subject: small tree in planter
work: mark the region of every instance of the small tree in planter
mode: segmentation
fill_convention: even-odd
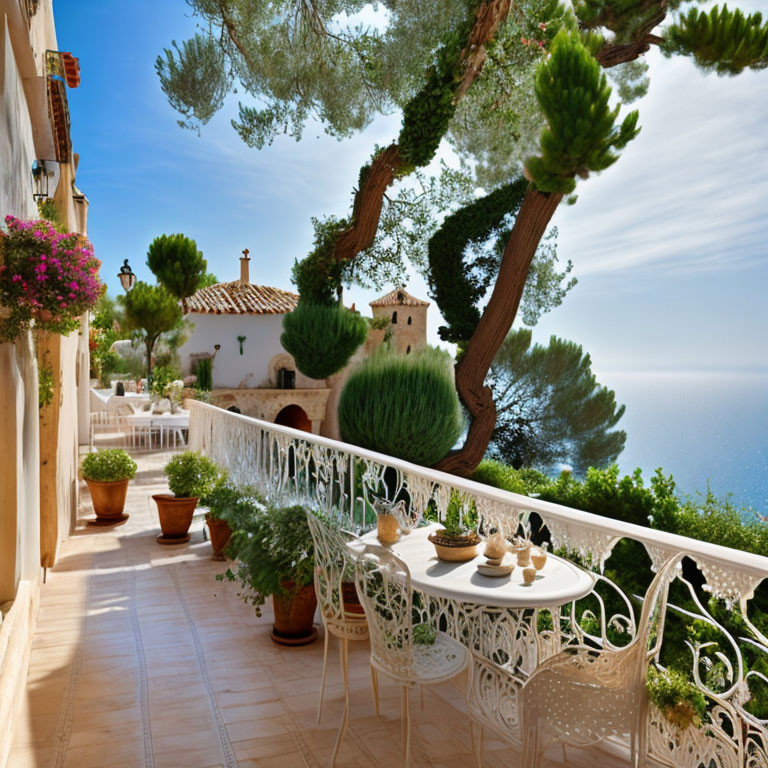
[[[103,526],[119,525],[125,522],[129,516],[123,513],[129,481],[135,477],[137,465],[123,449],[107,449],[87,454],[82,463],[82,475],[88,485],[97,519],[88,522],[88,525]]]
[[[198,452],[187,451],[176,455],[166,464],[164,471],[168,479],[171,494],[157,494],[152,497],[157,504],[162,534],[156,540],[162,544],[175,544],[188,542],[190,538],[188,531],[199,499],[210,492],[220,475],[220,470],[212,461]]]
[[[242,596],[255,607],[257,615],[261,616],[261,607],[269,596],[273,596],[274,624],[271,637],[274,642],[287,645],[303,645],[313,642],[318,635],[313,623],[317,602],[314,587],[314,547],[306,516],[306,510],[303,506],[267,507],[254,502],[250,515],[243,515],[241,508],[239,521],[229,517],[234,531],[227,554],[238,561],[235,570],[230,569],[220,577],[239,582],[246,588]]]

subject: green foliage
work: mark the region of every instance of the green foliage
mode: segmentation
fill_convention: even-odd
[[[195,371],[197,379],[197,388],[202,391],[211,391],[213,388],[212,374],[213,366],[213,360],[210,358],[202,358],[198,360]]]
[[[461,434],[463,423],[449,356],[440,350],[430,349],[402,357],[382,347],[351,374],[341,394],[338,409],[341,436],[344,441],[430,467],[446,455]]]
[[[692,724],[697,728],[706,713],[706,701],[704,696],[694,683],[679,671],[672,669],[664,669],[660,670],[652,666],[649,670],[646,685],[650,701],[665,715],[669,721],[683,730]]]
[[[241,500],[234,513],[229,511],[223,515],[233,532],[227,552],[228,557],[238,560],[235,570],[230,569],[222,576],[232,581],[239,581],[246,590],[242,596],[254,605],[257,615],[261,615],[260,608],[270,595],[287,597],[302,587],[312,584],[314,575],[314,547],[304,507],[300,506],[280,507],[264,506],[259,500],[246,498]]]
[[[333,305],[337,300],[337,293],[342,283],[344,272],[344,265],[333,257],[337,238],[349,225],[348,220],[329,217],[323,221],[313,218],[312,222],[315,229],[315,248],[306,258],[295,263],[292,272],[293,279],[303,300],[312,304]]]
[[[370,318],[369,325],[372,330],[385,330],[390,327],[391,323],[389,316],[385,315],[380,315],[377,317]]]
[[[167,396],[166,392],[169,384],[174,381],[181,379],[181,372],[177,369],[171,366],[158,366],[154,368],[151,386],[151,394],[158,398],[162,398]]]
[[[201,503],[208,508],[208,516],[214,519],[226,520],[230,525],[231,529],[236,531],[244,529],[253,515],[257,512],[265,509],[263,496],[254,488],[250,486],[242,487],[235,484],[226,474],[222,474],[209,492],[201,498]]]
[[[620,127],[615,127],[620,105],[611,109],[609,103],[611,91],[601,67],[581,40],[579,33],[563,28],[554,39],[550,58],[540,64],[535,83],[535,95],[548,124],[541,133],[540,144],[541,154],[527,158],[526,166],[539,191],[569,194],[575,189],[575,176],[586,178],[591,171],[601,171],[613,164],[618,157],[614,150],[620,150],[637,135],[638,114],[635,110],[625,117]]]
[[[86,479],[98,482],[112,482],[134,478],[137,470],[137,465],[123,449],[105,449],[89,453],[84,458],[82,464],[82,475]]]
[[[142,339],[147,349],[148,378],[152,377],[152,350],[161,334],[172,330],[178,326],[182,319],[182,313],[176,298],[161,285],[151,285],[139,280],[130,292],[119,298],[125,310],[125,330],[143,331]]]
[[[221,473],[217,465],[208,458],[198,452],[186,451],[172,457],[164,468],[171,493],[178,498],[205,497],[213,488]]]
[[[461,75],[460,57],[475,19],[478,2],[474,0],[467,3],[466,16],[445,38],[436,52],[434,64],[428,69],[425,84],[404,107],[402,127],[398,141],[401,155],[409,170],[426,165],[432,160],[455,112],[455,87]]]
[[[57,208],[55,202],[52,198],[46,198],[37,201],[38,210],[40,217],[52,223],[58,233],[65,233],[67,228],[61,217]]]
[[[547,476],[537,470],[527,468],[521,469],[516,469],[499,461],[489,459],[485,459],[478,466],[471,478],[475,481],[511,492],[525,495],[538,494],[541,488],[547,485],[551,482]]]
[[[443,527],[442,535],[452,538],[463,537],[476,530],[478,516],[474,499],[467,502],[459,491],[452,490],[451,494],[442,523]]]
[[[54,372],[50,366],[39,365],[38,370],[38,400],[39,410],[49,405],[53,402],[54,386]]]
[[[172,295],[178,299],[182,300],[191,296],[202,286],[207,274],[207,263],[202,254],[197,248],[195,241],[181,234],[157,236],[149,246],[147,257],[147,265],[155,275],[159,283]]]
[[[433,624],[426,622],[422,622],[413,625],[413,643],[419,645],[434,645],[437,635],[437,629]]]
[[[161,88],[171,104],[185,119],[177,121],[181,127],[199,130],[199,126],[205,125],[222,106],[230,86],[230,79],[227,73],[225,55],[221,48],[211,37],[197,34],[182,43],[180,48],[174,40],[171,49],[164,49],[164,56],[158,56],[155,63],[155,70],[160,80]]]
[[[604,27],[614,34],[616,43],[628,43],[635,40],[646,31],[647,26],[655,20],[659,23],[664,18],[658,0],[591,0],[574,0],[574,10],[582,28],[590,30]],[[682,0],[665,0],[666,7],[671,10],[677,7]]]
[[[485,253],[468,264],[464,263],[465,249],[471,244],[484,242],[508,227],[508,216],[517,214],[529,184],[522,177],[467,205],[447,217],[440,228],[430,239],[428,248],[430,292],[448,325],[439,329],[440,338],[452,342],[468,341],[481,318],[478,303],[484,296],[497,271],[488,265],[489,256]]]
[[[518,468],[525,466],[547,469],[559,463],[570,464],[577,475],[583,475],[590,466],[602,467],[614,462],[624,447],[626,432],[614,428],[623,415],[625,408],[617,404],[614,392],[599,384],[591,369],[591,359],[578,344],[552,336],[547,346],[531,345],[531,330],[521,329],[510,333],[502,345],[491,367],[489,381],[497,408],[497,419],[489,451],[490,455]]]
[[[692,8],[672,25],[665,29],[662,49],[665,55],[681,54],[691,56],[699,67],[706,71],[715,71],[721,75],[737,75],[747,68],[758,70],[768,67],[768,23],[764,24],[761,13],[757,12],[747,16],[739,9],[731,11],[724,5],[722,9],[717,5],[707,12]]]
[[[362,316],[345,308],[340,304],[331,305],[313,304],[301,299],[294,311],[285,315],[283,322],[282,347],[293,356],[297,367],[304,375],[316,379],[323,379],[334,374],[343,368],[357,349],[367,338],[368,324]]]

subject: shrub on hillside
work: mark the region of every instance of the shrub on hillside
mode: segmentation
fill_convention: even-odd
[[[388,349],[381,349],[352,373],[341,395],[338,408],[339,425],[342,439],[347,442],[426,466],[433,466],[452,448],[462,432],[463,422],[458,397],[455,389],[450,357],[440,350],[428,349],[411,355],[401,356]]]
[[[328,306],[300,301],[295,310],[284,316],[281,343],[285,350],[292,355],[299,371],[312,379],[323,379],[334,374],[343,368],[357,349],[367,339],[368,323],[362,316],[338,304]]]

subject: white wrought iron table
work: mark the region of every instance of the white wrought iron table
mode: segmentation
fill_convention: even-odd
[[[441,526],[435,525],[414,529],[388,549],[404,561],[410,570],[412,588],[425,594],[462,603],[472,603],[493,608],[529,609],[554,608],[584,597],[592,591],[595,581],[588,572],[563,559],[550,554],[544,567],[532,584],[524,584],[521,568],[516,567],[509,577],[486,577],[476,570],[477,563],[486,562],[482,554],[472,560],[460,564],[438,560],[434,547],[426,537]],[[361,544],[379,544],[375,529],[349,545],[352,549],[360,550]],[[482,545],[477,549],[482,552]]]

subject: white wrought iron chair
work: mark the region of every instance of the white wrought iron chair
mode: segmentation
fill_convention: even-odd
[[[327,667],[329,642],[331,634],[341,640],[340,657],[345,693],[345,705],[341,728],[334,747],[331,765],[335,763],[336,757],[348,725],[349,714],[348,641],[363,641],[369,638],[368,624],[363,611],[355,612],[345,602],[345,590],[354,590],[354,559],[346,544],[353,534],[346,534],[308,510],[307,517],[314,544],[315,556],[315,570],[314,583],[324,629],[324,641],[323,664],[317,719],[318,725],[321,719]],[[378,716],[378,683],[373,665],[371,671],[375,710]]]
[[[552,741],[575,747],[587,747],[623,734],[630,734],[631,766],[645,768],[647,756],[647,719],[648,703],[645,685],[649,662],[658,657],[662,642],[669,584],[675,577],[683,554],[677,554],[663,564],[646,592],[641,617],[634,639],[621,649],[597,648],[583,644],[569,647],[542,662],[520,691],[523,751],[522,764],[526,768],[540,768],[544,749]]]
[[[410,572],[406,564],[390,551],[380,546],[367,545],[357,559],[355,571],[357,591],[368,620],[371,648],[371,664],[374,669],[390,678],[402,687],[402,731],[403,753],[407,767],[411,762],[410,738],[409,689],[417,685],[430,685],[448,681],[468,669],[469,653],[463,645],[445,633],[437,630],[434,645],[415,644],[413,632],[413,610]]]

